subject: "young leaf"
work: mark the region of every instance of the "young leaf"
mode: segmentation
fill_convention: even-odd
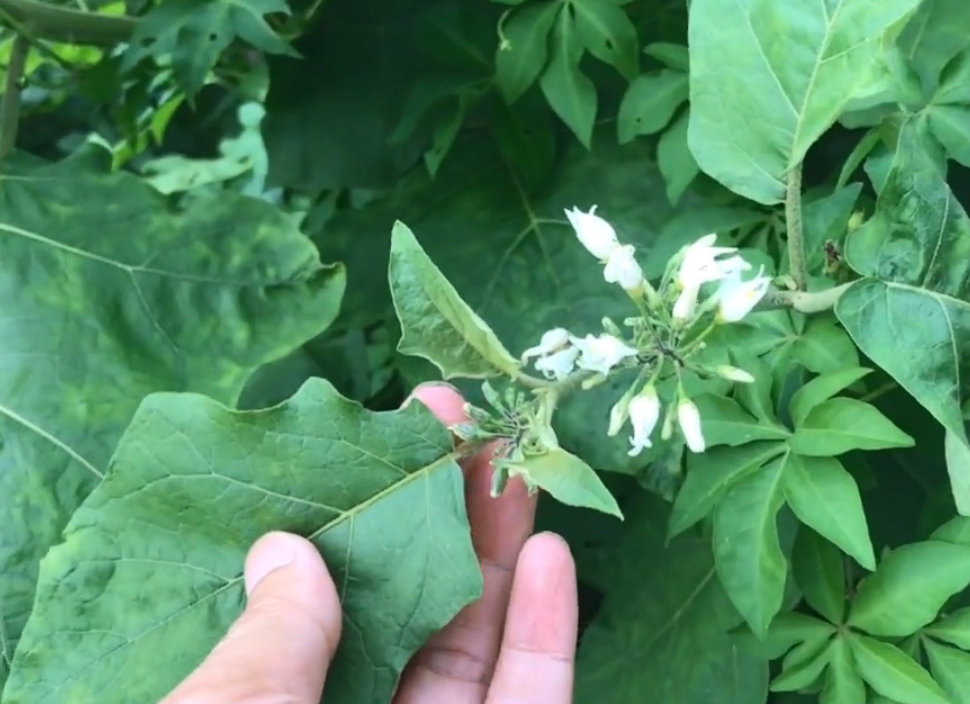
[[[711,394],[702,394],[692,399],[698,407],[701,415],[704,435],[708,448],[719,445],[738,446],[761,440],[786,440],[791,432],[779,424],[760,421],[746,411],[734,400]]]
[[[771,367],[761,358],[749,353],[732,350],[731,354],[733,365],[746,371],[754,377],[755,381],[751,383],[739,384],[735,386],[735,397],[746,410],[767,424],[778,425],[775,406],[772,396],[773,378]]]
[[[838,546],[867,570],[875,570],[876,563],[866,518],[858,488],[854,479],[842,466],[837,459],[830,457],[811,458],[793,455],[785,475],[785,496],[789,505],[801,521]]]
[[[944,455],[951,487],[951,492],[958,512],[963,516],[970,516],[970,445],[960,436],[949,429],[945,429],[944,440]]]
[[[672,204],[676,204],[687,188],[695,179],[699,173],[699,169],[689,149],[687,141],[687,132],[689,121],[689,111],[684,111],[675,121],[673,125],[663,132],[658,142],[657,149],[657,163],[665,182],[667,197]]]
[[[5,291],[0,346],[0,605],[0,651],[13,650],[33,603],[38,563],[60,536],[72,513],[102,478],[116,445],[144,396],[157,391],[196,391],[226,403],[235,403],[253,371],[282,357],[325,330],[338,314],[347,279],[343,266],[322,266],[316,248],[283,212],[266,202],[220,190],[214,197],[201,196],[175,210],[168,201],[134,174],[89,172],[75,161],[52,164],[39,161],[25,168],[9,163],[0,196],[0,290]]]
[[[679,107],[688,99],[688,78],[687,73],[666,69],[654,74],[641,74],[630,83],[621,102],[617,118],[617,136],[620,144],[625,144],[640,136],[653,134],[665,128]]]
[[[540,78],[540,86],[550,106],[586,149],[590,147],[597,110],[597,94],[595,84],[579,69],[584,50],[582,41],[577,35],[577,29],[569,12],[560,12],[553,34],[551,60]]]
[[[521,474],[530,482],[548,492],[553,498],[567,505],[588,508],[612,515],[622,519],[623,516],[615,499],[592,468],[577,457],[559,448],[555,448],[544,454],[525,458],[510,465],[513,474]]]
[[[931,625],[925,629],[926,634],[957,646],[965,650],[970,650],[970,606],[949,614],[941,620]]]
[[[928,657],[930,670],[934,679],[950,697],[952,701],[961,703],[966,702],[970,692],[970,654],[954,648],[938,644],[929,639],[924,639],[923,644]]]
[[[644,48],[643,53],[661,62],[670,68],[676,69],[686,73],[689,69],[689,54],[688,47],[683,45],[666,42],[656,42],[648,45]]]
[[[735,448],[709,450],[703,453],[689,455],[686,477],[677,494],[671,514],[668,535],[672,538],[689,528],[709,514],[731,484],[753,472],[786,450],[785,443],[755,442]]]
[[[835,632],[835,626],[815,617],[797,612],[781,612],[773,619],[764,639],[755,639],[749,629],[743,634],[752,640],[745,643],[745,647],[754,647],[768,660],[775,660],[783,657],[796,645],[803,642],[821,643],[829,639]],[[739,628],[745,628],[744,624]]]
[[[935,530],[930,537],[931,540],[937,540],[970,546],[970,518],[963,516],[957,516]]]
[[[874,47],[891,27],[918,7],[920,0],[892,0],[876,3],[866,0],[842,0],[836,12],[826,5],[796,6],[782,0],[763,2],[724,0],[692,0],[689,16],[691,126],[689,132],[690,147],[703,171],[735,192],[765,205],[783,201],[786,175],[791,167],[802,162],[810,146],[832,125],[858,90],[870,80]],[[793,51],[777,51],[778,38],[782,36]]]
[[[966,391],[967,368],[966,347],[970,334],[970,262],[970,220],[926,150],[915,126],[907,122],[901,132],[891,171],[877,201],[875,214],[847,239],[844,255],[851,267],[864,276],[873,277],[856,282],[843,293],[836,306],[836,314],[861,351],[883,369],[933,415],[960,443],[968,444],[961,403]],[[970,512],[970,499],[955,491],[955,501],[962,511]]]
[[[872,370],[859,367],[842,369],[828,374],[823,374],[808,382],[797,391],[792,397],[789,408],[793,423],[797,426],[803,424],[810,411],[823,402],[834,396],[871,372]]]
[[[549,35],[562,5],[555,3],[530,4],[512,13],[501,27],[508,44],[498,46],[495,60],[496,82],[506,102],[511,105],[530,87],[545,69],[548,58]]]
[[[605,63],[612,66],[628,81],[633,80],[639,69],[639,41],[637,30],[626,11],[622,7],[620,3],[598,0],[579,0],[570,4],[570,9],[575,12],[577,31],[587,50],[594,56]]]
[[[397,221],[392,232],[389,278],[396,311],[402,325],[402,336],[397,348],[401,353],[423,357],[436,365],[446,379],[457,377],[481,378],[505,374],[515,375],[520,363],[508,352],[489,327],[462,299],[425,253],[409,228]]]
[[[914,443],[913,438],[904,432],[872,405],[863,401],[837,396],[815,406],[796,429],[791,441],[792,448],[795,453],[809,457],[833,457],[852,450],[871,450],[898,447],[911,447]]]
[[[480,595],[482,575],[470,539],[464,501],[464,484],[447,429],[419,402],[393,412],[374,413],[340,396],[328,382],[311,379],[288,402],[264,411],[236,412],[197,394],[156,394],[146,398],[116,449],[111,471],[72,517],[61,542],[42,560],[37,602],[24,633],[4,697],[11,704],[34,704],[59,701],[158,702],[208,654],[240,612],[245,600],[242,567],[249,546],[266,531],[281,529],[309,537],[321,551],[339,589],[346,620],[345,633],[327,677],[327,704],[389,701],[407,659],[462,608]]]
[[[804,525],[799,528],[791,556],[791,567],[792,575],[806,602],[817,612],[834,624],[841,624],[845,613],[846,586],[843,556],[835,546],[809,527]]]
[[[828,664],[829,655],[828,651],[832,641],[826,640],[813,645],[811,649],[806,649],[806,655],[798,661],[785,662],[781,673],[771,682],[770,691],[777,692],[784,692],[797,691],[808,687],[817,681]]]
[[[866,696],[865,683],[857,671],[847,639],[840,635],[834,639],[829,651],[829,666],[826,672],[825,684],[819,699],[819,704],[866,704]]]
[[[879,694],[901,704],[953,704],[936,682],[921,666],[893,645],[859,634],[850,634],[847,638],[857,670],[863,679]]]
[[[780,547],[776,516],[783,503],[783,478],[788,458],[782,457],[735,482],[728,490],[718,504],[714,514],[714,528],[713,543],[718,575],[725,590],[754,633],[761,638],[765,635],[771,621],[780,610],[784,595],[787,565]]]
[[[938,541],[927,541],[899,547],[882,560],[876,572],[862,582],[851,605],[848,624],[876,636],[899,637],[911,634],[933,621],[947,600],[970,584],[970,547]]]

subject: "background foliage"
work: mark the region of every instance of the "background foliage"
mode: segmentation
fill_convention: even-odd
[[[551,327],[594,332],[605,314],[622,320],[627,309],[575,241],[562,209],[597,205],[656,278],[678,248],[712,231],[809,293],[844,285],[835,308],[766,310],[712,335],[707,354],[750,370],[758,382],[741,388],[689,376],[710,450],[684,458],[667,443],[631,459],[624,438],[604,438],[610,406],[629,380],[615,379],[568,402],[556,418],[561,444],[594,466],[617,498],[625,521],[542,498],[539,523],[566,536],[578,559],[584,627],[578,657],[576,703],[737,704],[963,704],[970,695],[970,446],[965,426],[970,374],[970,178],[970,5],[962,0],[345,0],[0,0],[4,91],[0,133],[0,680],[3,704],[156,700],[187,674],[242,606],[241,557],[261,531],[280,527],[313,537],[338,576],[349,625],[324,700],[336,703],[386,702],[409,656],[479,591],[449,435],[418,404],[396,411],[412,386],[439,374],[426,360],[402,355],[388,275],[392,225],[401,220],[462,297],[515,356]]]

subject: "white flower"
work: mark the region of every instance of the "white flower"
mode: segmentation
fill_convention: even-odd
[[[574,206],[572,210],[564,211],[578,238],[583,245],[589,252],[602,261],[606,260],[615,249],[620,246],[614,228],[605,220],[595,214],[597,206],[593,205],[588,213],[584,213]]]
[[[672,309],[672,315],[675,320],[680,321],[686,321],[692,318],[695,310],[700,290],[699,286],[690,285],[686,287],[681,291],[676,300]]]
[[[578,348],[571,346],[540,358],[536,360],[535,365],[536,370],[542,373],[548,379],[562,380],[572,372],[580,352]]]
[[[729,365],[718,365],[715,369],[716,373],[723,378],[732,381],[743,383],[751,383],[755,381],[754,377],[746,371]]]
[[[735,253],[737,248],[729,247],[715,247],[716,233],[701,238],[685,249],[677,278],[680,289],[699,289],[705,283],[721,279],[738,269],[747,269],[751,266],[739,256],[734,256],[724,260],[718,260],[719,255]]]
[[[572,342],[580,351],[580,356],[576,364],[579,368],[605,375],[609,373],[610,369],[626,358],[637,355],[637,350],[629,346],[621,340],[610,335],[604,334],[597,336],[590,334],[583,338],[572,338]]]
[[[522,353],[521,361],[524,363],[529,359],[533,357],[543,357],[565,348],[570,344],[570,334],[565,328],[555,328],[544,332],[538,345],[529,348]]]
[[[696,405],[688,399],[684,399],[679,402],[677,409],[677,415],[679,424],[686,443],[689,449],[695,453],[699,453],[704,452],[706,445],[702,432],[699,411]]]
[[[652,447],[650,436],[654,430],[660,418],[661,404],[655,388],[650,385],[631,401],[628,409],[633,431],[631,439],[631,448],[628,452],[628,456],[635,456],[640,454],[644,448]]]
[[[718,318],[724,322],[736,322],[745,317],[764,296],[767,292],[771,282],[770,278],[763,275],[764,267],[762,266],[756,276],[748,281],[742,281],[740,271],[736,271],[723,280],[717,294],[718,298]]]
[[[631,245],[624,245],[616,248],[608,255],[604,270],[604,279],[609,283],[616,283],[628,291],[635,291],[643,285],[644,279],[643,271],[634,257],[635,247]]]

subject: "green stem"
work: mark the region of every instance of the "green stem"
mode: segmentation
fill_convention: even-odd
[[[28,38],[21,34],[17,34],[13,40],[9,62],[7,68],[4,91],[0,111],[0,163],[4,160],[15,147],[19,127],[21,100],[21,84],[31,43]]]
[[[757,306],[757,310],[768,310],[784,308],[790,308],[805,314],[812,314],[822,312],[833,308],[843,293],[851,286],[852,282],[816,292],[771,290]]]
[[[798,291],[804,291],[807,286],[807,269],[801,207],[802,167],[799,163],[789,171],[786,184],[785,215],[786,223],[790,273]]]
[[[41,0],[0,0],[0,18],[19,32],[33,39],[101,47],[111,47],[129,40],[138,24],[137,18],[87,12],[64,7]]]

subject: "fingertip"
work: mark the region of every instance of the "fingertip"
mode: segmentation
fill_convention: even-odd
[[[403,406],[407,406],[411,401],[416,399],[420,401],[445,425],[450,425],[467,420],[464,408],[465,401],[460,392],[451,384],[441,381],[426,382],[417,386],[405,401]]]
[[[540,533],[529,538],[520,552],[516,568],[510,606],[510,616],[513,611],[536,614],[537,618],[512,619],[506,632],[506,642],[514,648],[556,653],[566,656],[573,650],[578,622],[578,602],[575,563],[569,547],[564,538],[552,533]]]
[[[575,564],[569,545],[560,535],[550,532],[541,532],[530,537],[526,542],[519,556],[517,570],[524,569],[529,573],[534,572],[541,576],[555,571],[575,584]]]
[[[297,535],[280,531],[273,531],[264,535],[253,544],[246,557],[244,572],[247,595],[251,594],[260,582],[277,569],[292,565],[303,574],[309,573],[310,580],[330,580],[329,571],[315,546],[309,541]]]

